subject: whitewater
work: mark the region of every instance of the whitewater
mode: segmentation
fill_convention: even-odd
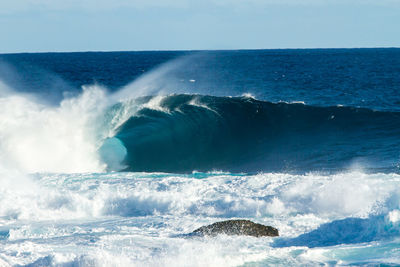
[[[293,76],[292,85],[285,79],[286,88],[272,96],[273,87],[265,94],[251,89],[255,82],[261,87],[270,81],[247,65],[249,56],[257,69],[263,63],[262,74],[272,69],[264,64],[274,58],[273,68],[279,65],[277,60],[298,62],[288,73],[319,73],[321,69],[314,66],[307,69],[307,59],[316,55],[321,59],[321,51],[311,51],[307,55],[300,51],[276,51],[220,52],[205,56],[197,54],[168,58],[158,54],[124,55],[145,62],[153,57],[154,65],[148,66],[131,82],[120,85],[111,82],[121,72],[114,70],[105,76],[111,83],[87,82],[84,78],[72,75],[68,62],[60,63],[57,58],[74,59],[74,54],[57,54],[45,59],[46,64],[66,67],[61,72],[74,82],[80,82],[79,90],[49,95],[42,90],[43,82],[40,77],[38,91],[30,79],[27,88],[18,83],[9,74],[12,65],[15,73],[24,71],[11,58],[0,69],[0,188],[0,266],[241,266],[400,265],[400,176],[399,172],[400,120],[397,95],[384,96],[396,88],[391,81],[384,92],[378,85],[349,97],[352,90],[329,88],[330,99],[316,84],[309,84],[310,94],[292,88],[302,79]],[[244,236],[190,237],[186,235],[202,226],[228,219],[246,219],[278,228],[280,236],[259,238]],[[365,65],[370,67],[398,55],[397,51],[356,51],[327,51],[320,66],[328,59],[333,60],[326,67],[340,66],[350,58],[382,53],[381,57]],[[225,89],[210,91],[211,81],[218,86],[226,72],[236,78],[227,93]],[[87,63],[92,69],[104,59],[109,64],[108,53],[89,54],[80,57],[98,57],[96,63]],[[212,71],[222,76],[211,76],[203,67],[214,66]],[[397,72],[382,70],[385,80]],[[243,69],[252,74],[237,76]],[[55,74],[46,74],[46,83]]]

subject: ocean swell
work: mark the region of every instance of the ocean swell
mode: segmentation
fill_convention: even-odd
[[[400,143],[400,113],[376,111],[362,108],[337,106],[333,107],[319,107],[296,103],[274,103],[256,100],[250,97],[219,97],[196,95],[172,95],[168,96],[143,97],[126,103],[119,103],[109,110],[124,110],[125,116],[114,129],[113,137],[108,139],[100,150],[103,158],[112,157],[113,151],[120,151],[118,159],[124,158],[122,165],[125,170],[136,171],[189,172],[195,170],[201,171],[220,170],[238,172],[281,171],[328,171],[365,166],[382,171],[396,171],[399,157],[398,150]],[[127,105],[136,110],[126,115]]]

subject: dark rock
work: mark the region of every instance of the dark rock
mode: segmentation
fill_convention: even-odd
[[[197,229],[192,233],[193,235],[210,236],[215,236],[219,234],[234,235],[244,235],[257,237],[268,236],[272,237],[279,236],[278,230],[275,228],[270,226],[266,226],[261,224],[255,223],[249,220],[226,220],[228,221],[217,222],[210,225],[204,226]]]

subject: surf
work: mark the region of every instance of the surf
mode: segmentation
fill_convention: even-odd
[[[398,172],[399,157],[395,147],[399,147],[400,125],[400,112],[394,111],[376,110],[351,106],[320,106],[294,102],[274,102],[263,99],[258,100],[249,94],[241,96],[215,96],[200,92],[194,95],[191,89],[184,90],[176,82],[177,78],[173,74],[197,61],[200,56],[196,54],[177,58],[164,63],[117,90],[112,90],[98,84],[85,85],[77,92],[68,94],[58,103],[49,103],[43,95],[21,93],[1,82],[0,158],[3,166],[28,172],[102,172],[107,171],[186,172],[218,170],[233,172],[275,172],[342,171],[359,165],[373,171]]]
[[[397,149],[399,145],[400,125],[400,113],[376,111],[363,108],[337,106],[333,107],[324,107],[310,106],[299,103],[275,103],[257,100],[250,97],[218,97],[203,95],[180,94],[176,95],[142,97],[130,102],[121,103],[111,108],[114,113],[125,113],[128,106],[135,111],[116,127],[113,136],[105,141],[108,155],[114,153],[109,148],[113,142],[115,150],[126,150],[126,155],[122,163],[127,171],[145,171],[182,172],[220,170],[233,172],[310,171],[341,171],[354,165],[359,164],[386,171],[397,171]],[[381,159],[379,164],[373,162],[377,158]]]

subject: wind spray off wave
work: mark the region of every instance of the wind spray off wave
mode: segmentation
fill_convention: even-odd
[[[154,100],[147,103],[136,103],[136,97],[152,94],[166,93],[173,90],[172,83],[167,77],[170,72],[189,62],[195,57],[191,56],[176,59],[166,63],[143,75],[133,82],[117,91],[110,94],[106,88],[98,85],[83,85],[80,93],[65,97],[57,104],[52,104],[39,92],[29,93],[21,93],[1,82],[0,101],[1,106],[0,123],[0,158],[3,167],[29,173],[36,172],[63,172],[67,173],[80,172],[100,172],[106,170],[120,170],[127,167],[123,164],[127,151],[121,142],[116,139],[103,143],[106,138],[114,137],[116,129],[133,116],[139,109],[153,105]],[[58,96],[57,88],[46,89],[45,91],[55,90]],[[7,67],[7,73],[12,71]]]

